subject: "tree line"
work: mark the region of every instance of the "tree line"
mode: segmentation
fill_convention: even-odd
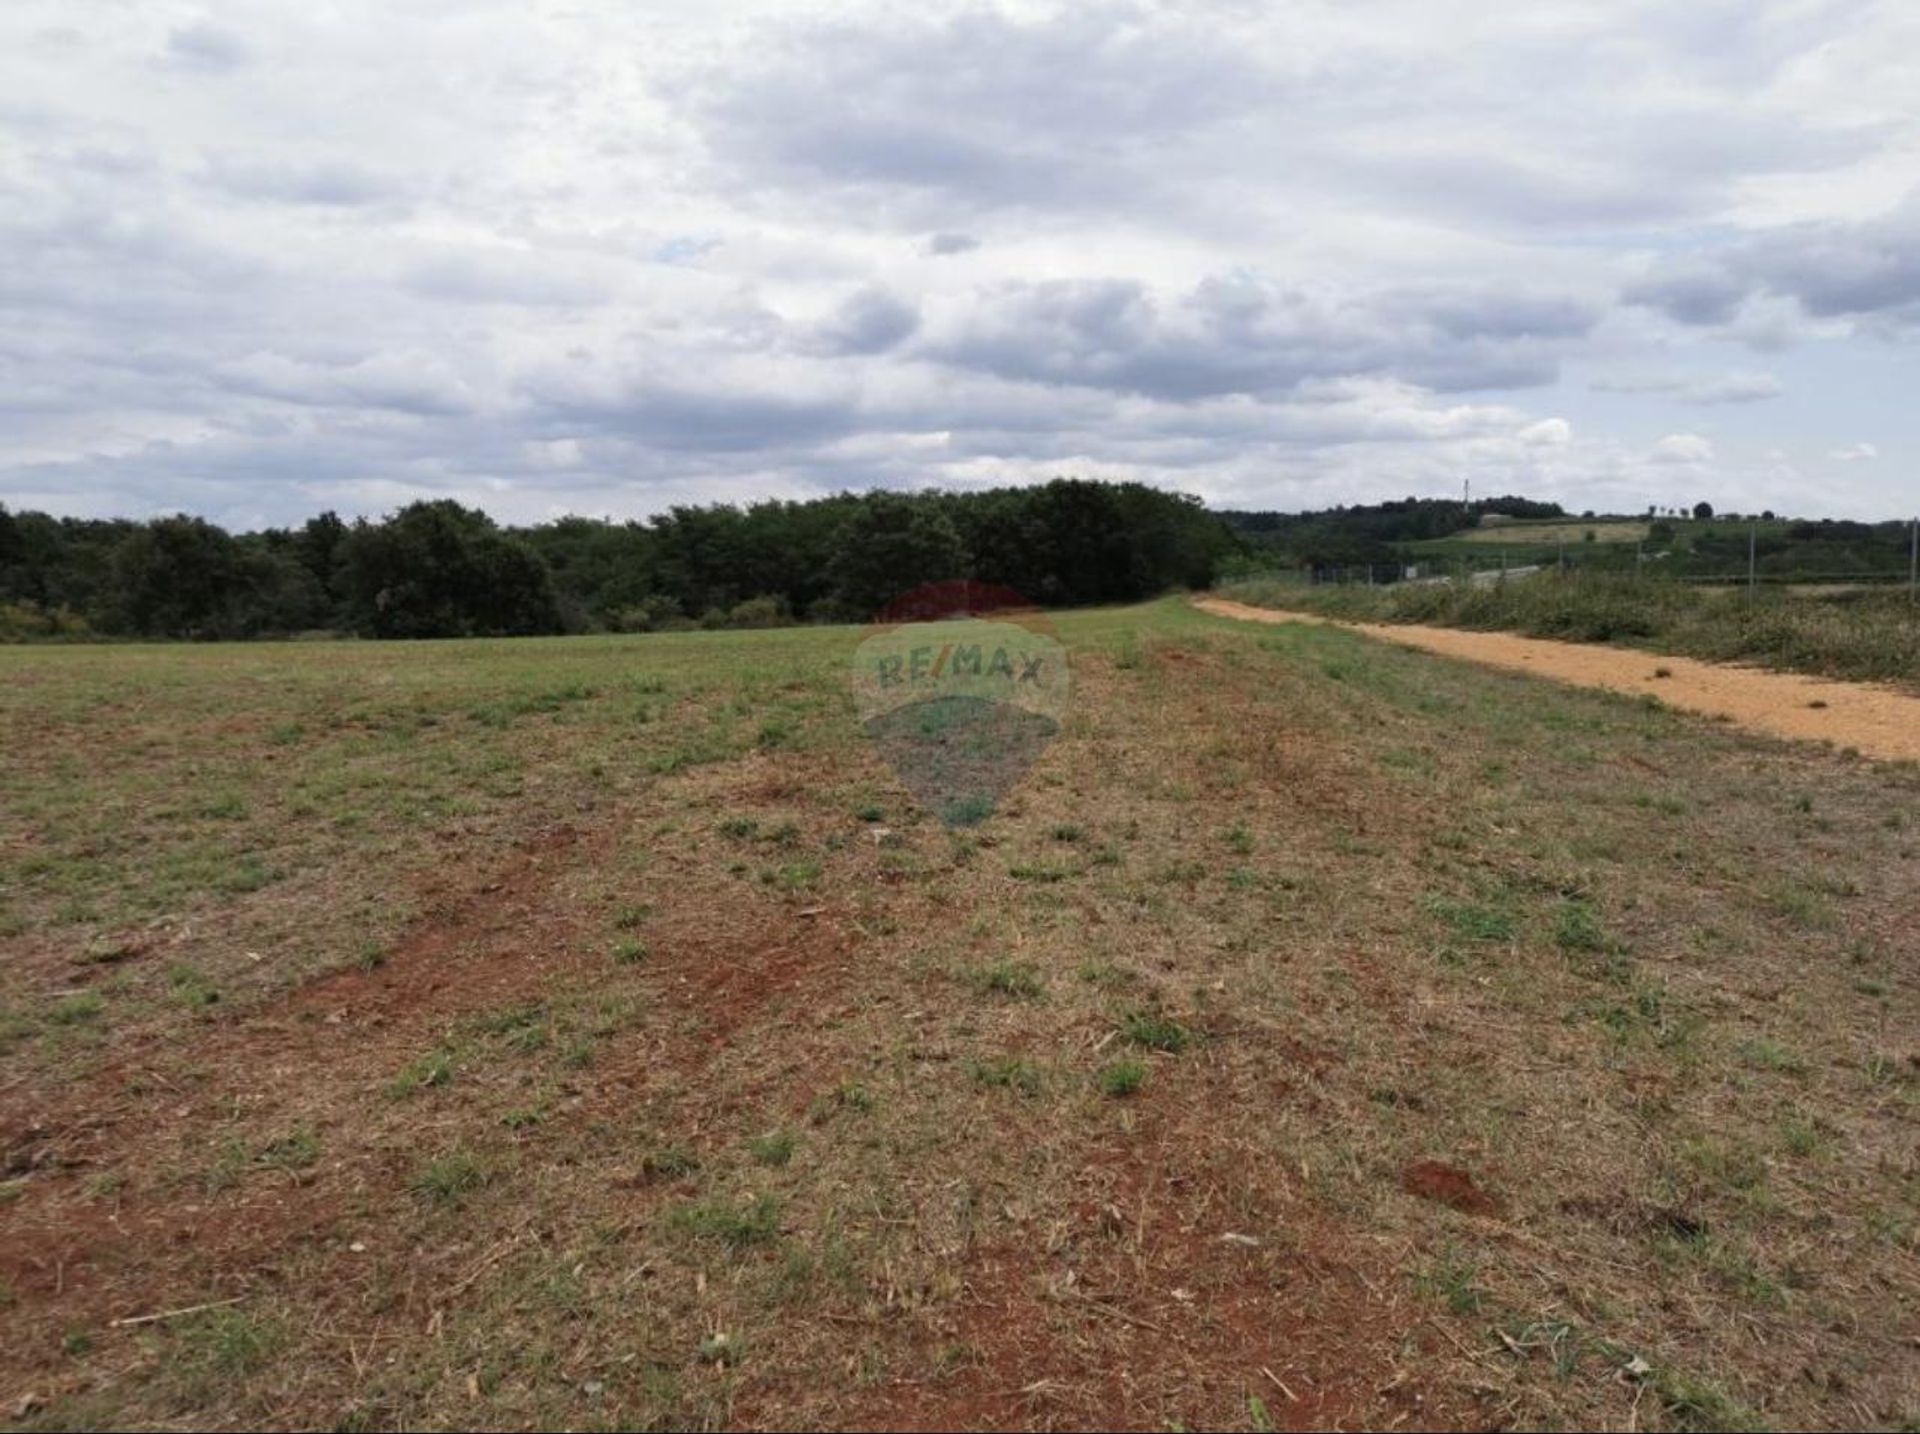
[[[0,639],[95,636],[237,640],[326,630],[382,639],[776,625],[797,621],[862,621],[919,584],[963,577],[1007,588],[1048,606],[1133,601],[1176,587],[1205,587],[1242,543],[1200,500],[1136,484],[1058,479],[1044,485],[970,492],[843,494],[807,501],[681,506],[642,523],[571,517],[531,527],[506,527],[452,500],[415,502],[375,522],[322,513],[299,526],[235,534],[185,513],[142,522],[54,517],[0,508]]]

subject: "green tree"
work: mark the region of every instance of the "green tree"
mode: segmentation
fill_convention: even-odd
[[[199,518],[179,515],[155,519],[129,534],[112,552],[109,592],[114,628],[137,635],[197,638],[239,637],[247,634],[255,580],[236,541],[222,529]]]
[[[839,531],[831,567],[836,596],[851,611],[867,618],[894,599],[924,584],[968,576],[967,552],[953,521],[930,497],[912,497],[891,493],[875,493],[864,499]]]
[[[309,519],[293,538],[293,545],[299,561],[323,593],[334,594],[338,587],[341,546],[350,530],[334,511],[329,510]]]
[[[507,636],[561,631],[561,616],[550,573],[538,555],[524,543],[500,532],[485,514],[447,500],[410,504],[378,525],[359,523],[341,544],[349,621],[362,634],[379,637]]]
[[[18,525],[4,503],[0,503],[0,595],[7,595],[10,590],[7,585],[10,574],[20,562],[24,549]]]

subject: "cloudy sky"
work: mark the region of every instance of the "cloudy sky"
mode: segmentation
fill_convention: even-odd
[[[1816,0],[1183,3],[638,5],[629,0],[345,0],[303,6],[200,0],[5,0],[0,6],[0,502],[80,514],[202,513],[241,527],[451,495],[515,521],[874,486],[979,486],[1066,473],[1147,480],[1232,506],[1297,507],[1474,489],[1556,497],[1579,511],[1695,501],[1836,516],[1910,514],[1920,497],[1920,5]]]

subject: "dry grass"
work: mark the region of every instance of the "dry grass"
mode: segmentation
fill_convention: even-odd
[[[6,778],[28,809],[6,847],[6,1218],[7,1392],[29,1424],[621,1426],[1558,1424],[1640,1428],[1891,1424],[1920,1414],[1909,1336],[1916,1302],[1914,890],[1920,775],[1739,736],[1634,703],[1492,675],[1323,629],[1245,630],[1170,605],[1063,618],[1078,694],[1065,730],[1002,811],[964,834],[922,816],[858,734],[838,681],[852,631],[338,650],[290,680],[273,649],[142,651],[140,672],[101,652],[16,655],[0,712],[33,757]],[[214,844],[226,861],[262,852],[286,877],[251,890],[177,889],[159,877]],[[340,734],[324,717],[373,693],[382,709],[434,714],[412,738]],[[211,783],[229,814],[152,821],[122,847],[97,809],[140,815]],[[137,722],[121,763],[67,761],[114,711]],[[93,1014],[50,1015],[77,988],[99,996]],[[468,807],[415,823],[394,791],[415,802]],[[114,1319],[235,1301],[135,1326]],[[274,745],[280,722],[326,736]]]
[[[1644,521],[1570,520],[1556,523],[1500,523],[1478,526],[1455,535],[1458,540],[1469,543],[1502,543],[1540,545],[1562,544],[1577,545],[1590,541],[1597,543],[1637,543],[1645,540],[1651,531],[1651,522]]]

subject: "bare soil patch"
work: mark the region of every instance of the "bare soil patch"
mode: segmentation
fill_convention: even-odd
[[[1481,1188],[1467,1171],[1440,1161],[1424,1160],[1408,1166],[1402,1173],[1402,1184],[1410,1193],[1471,1214],[1494,1214],[1500,1209],[1500,1202]]]

